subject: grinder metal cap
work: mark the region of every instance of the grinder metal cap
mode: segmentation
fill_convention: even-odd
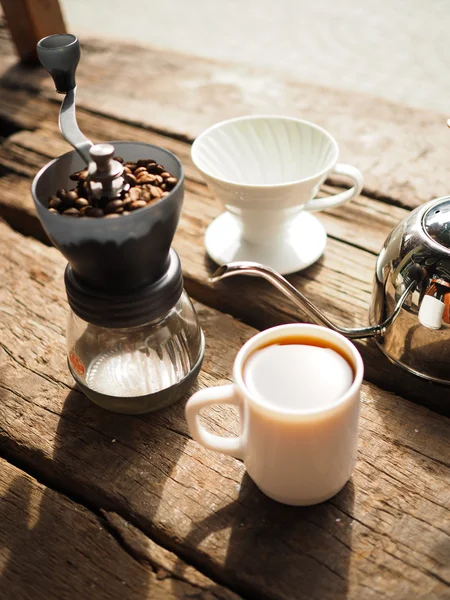
[[[130,186],[125,180],[123,175],[124,171],[123,164],[113,159],[116,150],[112,144],[104,143],[92,145],[89,151],[90,156],[93,160],[89,163],[88,170],[88,175],[89,193],[95,197],[107,197],[111,199],[118,197],[122,191],[127,191]]]

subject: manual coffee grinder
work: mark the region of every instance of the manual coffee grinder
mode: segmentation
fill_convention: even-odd
[[[155,145],[132,142],[111,142],[95,145],[82,134],[76,122],[75,107],[75,72],[80,56],[79,42],[74,35],[62,34],[42,38],[37,47],[40,61],[53,77],[57,92],[65,94],[60,112],[59,125],[63,136],[76,149],[48,163],[36,176],[32,185],[32,194],[40,220],[49,238],[68,260],[65,276],[65,284],[71,312],[68,319],[67,348],[69,369],[80,388],[90,399],[104,408],[120,413],[137,414],[152,411],[173,403],[185,394],[198,374],[204,354],[204,338],[191,302],[184,289],[180,261],[171,244],[179,220],[184,194],[184,176],[182,164],[173,153]],[[73,187],[72,174],[78,171],[86,173],[85,189],[93,203],[121,201],[129,192],[133,182],[123,164],[151,162],[162,166],[177,184],[138,210],[118,212],[117,218],[73,218],[48,209],[49,198],[58,190]],[[124,159],[114,160],[116,154]]]

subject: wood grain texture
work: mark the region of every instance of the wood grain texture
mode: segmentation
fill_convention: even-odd
[[[160,49],[121,43],[119,52],[114,44],[96,39],[82,39],[82,57],[77,73],[78,91],[77,104],[99,114],[105,114],[140,125],[148,125],[159,130],[172,132],[176,136],[192,139],[207,127],[223,119],[246,114],[265,113],[286,114],[308,119],[322,125],[336,137],[341,149],[340,160],[358,166],[365,176],[366,190],[373,197],[387,197],[402,205],[410,207],[449,193],[446,165],[450,146],[450,134],[446,126],[447,116],[405,107],[382,99],[360,94],[334,90],[289,79],[272,71],[202,59]],[[55,99],[53,84],[48,74],[41,69],[31,70],[15,65],[11,58],[13,51],[8,38],[0,36],[0,54],[5,57],[0,65],[0,81],[3,86],[28,88],[41,91],[46,97]]]
[[[238,460],[215,454],[198,446],[187,435],[182,402],[165,411],[144,417],[125,417],[104,412],[75,391],[65,363],[64,325],[67,311],[62,280],[64,261],[57,251],[0,226],[1,327],[0,362],[1,399],[0,406],[0,454],[13,459],[51,484],[77,496],[87,504],[121,516],[159,543],[242,595],[254,598],[293,599],[427,598],[436,599],[450,598],[450,571],[448,561],[450,537],[449,457],[450,421],[367,383],[363,388],[359,460],[352,481],[332,501],[308,509],[293,509],[276,504],[263,496],[245,474],[244,466]],[[233,359],[240,345],[255,332],[251,328],[209,308],[196,304],[208,344],[199,387],[228,382]],[[231,412],[219,407],[208,414],[208,426],[215,431],[232,434],[237,428]],[[111,516],[109,521],[131,547],[135,542]],[[177,565],[177,575],[184,574],[186,567]]]
[[[238,317],[259,328],[306,318],[301,312],[267,283],[251,278],[228,280],[222,285],[212,285],[207,280],[216,267],[205,255],[202,241],[206,227],[221,210],[190,161],[190,144],[79,110],[79,120],[82,128],[96,140],[115,139],[131,139],[161,145],[175,152],[184,163],[187,177],[185,201],[180,225],[173,244],[181,257],[186,287],[191,295],[202,302]],[[341,325],[355,326],[367,323],[376,253],[393,226],[408,213],[405,209],[362,196],[348,205],[320,214],[329,235],[328,245],[324,257],[309,269],[289,277],[291,283],[300,289],[326,313]],[[10,135],[0,147],[0,167],[4,169],[4,176],[0,178],[0,214],[17,230],[46,242],[46,237],[37,219],[29,190],[31,177],[50,159],[63,153],[70,148],[57,130],[56,113],[52,117],[44,112],[48,103],[36,97],[32,103],[20,102],[16,91],[9,91],[0,97],[0,119],[14,104],[21,106],[19,122],[28,123],[27,127]],[[365,360],[367,379],[376,383],[380,387],[393,391],[449,415],[448,387],[429,383],[405,372],[387,362],[373,342],[361,341],[357,343]],[[34,105],[36,114],[42,115],[38,129],[30,130]],[[325,192],[334,190],[331,186],[326,186]]]
[[[371,384],[364,384],[359,459],[353,479],[339,495],[321,506],[297,510],[277,505],[261,495],[246,475],[242,462],[201,449],[187,434],[182,404],[149,417],[124,417],[103,412],[76,391],[66,368],[64,330],[67,307],[62,284],[64,261],[55,250],[16,234],[2,224],[0,231],[1,322],[0,359],[0,453],[37,474],[41,479],[94,508],[98,517],[29,479],[0,479],[1,490],[6,489],[8,528],[0,531],[8,540],[6,572],[20,594],[25,590],[21,557],[38,543],[30,567],[47,552],[48,569],[58,568],[62,599],[73,576],[63,561],[75,532],[74,554],[81,574],[68,593],[71,598],[83,583],[90,584],[99,597],[114,597],[123,590],[117,582],[124,571],[132,580],[122,597],[171,597],[232,598],[234,594],[207,579],[195,566],[249,598],[294,599],[427,598],[433,600],[450,598],[449,421]],[[327,255],[313,268],[291,279],[341,323],[358,324],[365,316],[370,293],[374,256],[388,231],[406,212],[392,203],[410,208],[446,187],[438,175],[445,142],[439,117],[364,98],[279,80],[272,74],[126,46],[120,60],[98,41],[86,45],[80,72],[81,102],[89,111],[80,111],[80,126],[93,138],[149,141],[171,148],[183,159],[188,177],[185,210],[175,244],[183,263],[188,290],[196,297],[262,326],[299,317],[296,311],[260,282],[213,287],[206,280],[213,267],[205,258],[201,241],[205,227],[219,211],[189,160],[189,145],[182,142],[216,120],[244,112],[273,112],[270,107],[320,121],[342,140],[343,158],[368,171],[368,191],[374,198],[362,197],[348,207],[322,215],[330,236]],[[57,105],[47,74],[15,66],[4,32],[0,31],[0,49],[5,51],[0,67],[0,135],[8,138],[1,147],[0,212],[25,233],[42,237],[29,196],[30,177],[50,158],[68,149],[56,131]],[[233,356],[255,330],[198,302],[196,306],[209,343],[199,387],[229,381]],[[412,378],[389,366],[371,344],[361,345],[370,379],[424,401],[447,397],[449,392]],[[213,431],[232,434],[237,430],[232,411],[220,407],[210,411],[205,420]],[[111,114],[161,130],[157,134],[92,113]],[[146,78],[136,85],[135,61],[146,60]],[[95,581],[98,563],[85,568],[86,555],[99,557],[103,572]],[[38,92],[37,96],[21,90],[25,85]],[[167,129],[175,133],[172,138],[161,134]],[[113,575],[103,584],[104,572]],[[113,66],[119,78],[111,80]],[[332,117],[328,106],[337,107]]]
[[[96,600],[145,600],[172,600],[184,598],[197,598],[205,600],[238,600],[238,596],[213,582],[169,552],[160,547],[119,516],[105,512],[103,518],[39,483],[28,474],[0,458],[0,599],[5,600],[71,600],[89,597]]]
[[[31,177],[48,160],[72,149],[64,140],[57,127],[58,115],[58,105],[51,103],[40,97],[34,97],[22,90],[4,90],[0,97],[0,121],[9,119],[12,127],[19,131],[9,136],[2,146],[1,164],[6,168]],[[378,253],[386,235],[398,221],[406,215],[407,211],[399,207],[372,199],[363,195],[345,206],[319,214],[329,234],[374,253]],[[96,115],[81,109],[76,113],[81,129],[95,141],[114,140],[132,140],[160,145],[174,152],[182,160],[190,189],[211,200],[212,196],[204,184],[204,180],[193,164],[190,155],[190,144],[146,129],[119,122],[113,119]],[[334,193],[338,189],[329,185],[324,187],[324,193]],[[218,207],[213,203],[216,210],[214,214],[218,215]]]
[[[29,63],[37,63],[38,59],[36,49],[37,42],[42,38],[49,35],[57,33],[65,33],[65,26],[58,0],[1,0],[1,5],[5,15],[10,33],[18,54],[22,61]]]

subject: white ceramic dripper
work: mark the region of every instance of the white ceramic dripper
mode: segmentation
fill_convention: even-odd
[[[350,165],[338,164],[338,145],[332,136],[321,127],[300,119],[280,116],[248,116],[221,122],[208,129],[197,138],[192,147],[192,159],[225,211],[209,226],[205,236],[206,249],[211,258],[219,264],[240,260],[256,261],[268,265],[284,275],[308,267],[320,257],[326,245],[326,233],[320,221],[310,214],[342,204],[362,192],[363,178],[359,170]],[[315,199],[320,186],[331,173],[349,177],[355,184],[349,189],[329,197]]]

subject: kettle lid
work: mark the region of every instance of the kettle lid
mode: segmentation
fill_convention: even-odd
[[[446,198],[437,204],[434,203],[426,212],[423,217],[422,224],[425,232],[429,237],[440,245],[447,249],[450,249],[450,198]]]

